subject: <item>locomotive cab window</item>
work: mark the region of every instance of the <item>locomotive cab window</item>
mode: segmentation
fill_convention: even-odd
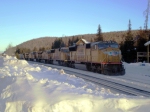
[[[98,46],[99,50],[100,49],[108,48],[109,47],[109,43],[99,43]]]
[[[98,46],[99,49],[102,49],[110,47],[115,48],[119,48],[118,44],[116,43],[99,43]]]
[[[113,48],[119,48],[119,45],[116,43],[110,43],[110,46]]]

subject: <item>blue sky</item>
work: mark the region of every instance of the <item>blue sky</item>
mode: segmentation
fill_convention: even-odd
[[[93,34],[97,32],[97,28],[99,23],[101,26],[102,32],[120,31],[128,29],[128,24],[129,18],[131,21],[133,31],[134,30],[144,26],[145,18],[143,14],[144,10],[146,10],[147,6],[147,0],[1,0],[0,3],[0,43],[1,41],[0,47],[0,51],[4,51],[10,42],[14,46],[26,41],[36,38],[47,36],[56,36],[60,37],[65,35],[66,36],[76,35],[81,34]]]

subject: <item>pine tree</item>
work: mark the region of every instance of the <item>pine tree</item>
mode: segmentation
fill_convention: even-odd
[[[129,19],[128,29],[127,34],[125,38],[126,41],[133,41],[133,36],[131,30],[131,21]]]
[[[138,33],[137,47],[137,51],[140,52],[147,52],[147,49],[144,45],[147,41],[146,37],[147,39],[147,31],[145,30],[139,30]]]
[[[36,47],[34,47],[33,51],[38,51]]]
[[[127,34],[126,34],[124,43],[121,43],[121,47],[120,48],[122,52],[122,56],[123,60],[129,63],[131,62],[135,62],[134,61],[136,57],[136,52],[134,48],[134,45],[133,36],[131,32],[131,22],[129,19],[128,29]]]
[[[52,43],[51,49],[54,49],[54,43]]]
[[[97,38],[95,38],[95,41],[103,41],[103,38],[101,28],[100,23],[98,26],[97,32],[97,36],[96,34]]]
[[[52,42],[52,49],[56,49],[61,47],[65,47],[66,46],[63,41],[62,38],[59,38],[55,40],[53,44]]]
[[[72,46],[75,40],[75,37],[73,35],[71,42],[71,46]]]
[[[60,47],[66,47],[65,43],[62,41],[61,42]]]
[[[71,39],[69,38],[68,42],[68,46],[71,46]]]
[[[45,47],[43,47],[42,46],[41,51],[45,51]]]

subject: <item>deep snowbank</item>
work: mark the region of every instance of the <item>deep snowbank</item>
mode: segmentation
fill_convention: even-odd
[[[84,80],[73,75],[66,74],[63,70],[51,69],[53,68],[37,65],[36,64],[32,65],[28,64],[25,60],[18,60],[12,57],[6,56],[5,58],[0,56],[0,91],[1,95],[0,102],[0,112],[101,112],[99,111],[106,112],[110,111],[113,112],[150,112],[150,99],[138,97],[125,96],[121,95],[116,95],[103,88],[98,88],[95,84],[85,82]]]

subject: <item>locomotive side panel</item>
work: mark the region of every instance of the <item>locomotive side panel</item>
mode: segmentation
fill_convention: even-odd
[[[73,61],[77,61],[76,51],[71,51],[70,54],[70,60]]]
[[[48,53],[48,59],[51,60],[52,58],[52,53]]]
[[[29,53],[25,53],[24,56],[25,54],[25,59],[28,60],[29,58]]]
[[[38,61],[38,52],[35,52],[35,57]]]
[[[69,57],[69,53],[61,52],[60,55],[61,53],[60,57],[61,55],[60,60],[69,60],[70,56]]]
[[[85,46],[84,45],[80,45],[78,46],[77,47],[77,61],[81,62],[85,62],[86,58],[85,60]]]
[[[40,52],[42,51],[38,52],[38,56],[36,57],[38,57],[38,61],[41,61],[42,57],[42,52]]]
[[[42,54],[42,59],[44,60],[48,60],[48,54],[45,50]]]
[[[32,58],[32,53],[29,53],[29,60],[33,59]]]
[[[99,59],[99,54],[98,50],[97,45],[95,45],[91,47],[91,62],[94,63],[99,63],[100,62]]]
[[[55,52],[53,54],[53,60],[60,60],[60,56],[61,58],[60,53],[59,49],[55,49]]]
[[[87,62],[91,62],[91,49],[86,49],[85,52],[86,50],[85,54],[86,52],[85,57],[85,61]]]

